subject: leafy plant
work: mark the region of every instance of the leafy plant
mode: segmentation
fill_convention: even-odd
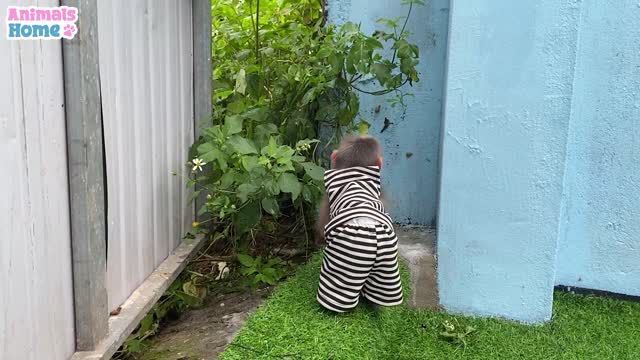
[[[213,107],[212,115],[190,152],[190,177],[188,185],[194,188],[194,198],[206,194],[206,201],[198,212],[210,219],[199,224],[198,230],[209,228],[214,239],[228,239],[234,244],[239,240],[256,240],[255,232],[262,223],[283,217],[302,219],[305,230],[323,193],[323,159],[318,157],[318,128],[327,125],[335,131],[330,142],[337,142],[344,132],[357,131],[362,134],[368,133],[369,122],[359,116],[359,93],[378,95],[396,93],[391,105],[405,106],[406,94],[403,89],[420,80],[416,68],[419,55],[418,47],[411,43],[406,28],[413,6],[423,2],[418,0],[403,0],[409,11],[405,18],[379,20],[380,29],[369,35],[364,34],[359,25],[349,22],[339,28],[326,24],[323,0],[212,0],[213,60]]]
[[[205,164],[210,164],[209,172],[203,175],[195,169],[194,178],[189,181],[190,186],[199,185],[193,196],[203,191],[207,192],[207,201],[200,210],[200,214],[208,213],[214,216],[218,224],[223,224],[224,229],[221,234],[227,236],[232,235],[239,236],[252,231],[260,222],[263,215],[278,217],[281,213],[281,202],[288,201],[301,210],[303,203],[314,204],[322,193],[322,182],[324,170],[309,159],[311,147],[315,140],[299,140],[295,148],[280,144],[279,137],[268,131],[268,126],[257,125],[256,129],[261,135],[256,135],[253,140],[243,136],[239,118],[228,118],[224,126],[217,125],[208,129],[196,148],[197,157],[193,162],[200,161]]]
[[[286,275],[289,264],[278,257],[274,257],[266,259],[261,256],[258,256],[254,258],[248,255],[238,254],[238,260],[243,266],[241,273],[251,279],[251,284],[254,288],[261,284],[274,285]]]
[[[476,332],[475,328],[471,326],[467,326],[463,328],[458,322],[457,319],[454,319],[455,325],[451,321],[445,320],[442,324],[443,331],[440,332],[440,336],[444,339],[457,345],[466,348],[468,339],[470,335]]]

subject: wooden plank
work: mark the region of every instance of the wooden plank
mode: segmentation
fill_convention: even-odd
[[[195,79],[193,74],[193,45],[192,3],[188,2],[182,2],[180,10],[180,27],[182,30],[180,40],[180,68],[185,70],[181,72],[180,88],[181,102],[181,117],[182,121],[179,144],[180,148],[176,171],[181,172],[185,172],[185,163],[188,158],[189,149],[194,141],[194,83]],[[192,194],[192,189],[183,185],[181,193],[181,223],[180,230],[183,235],[191,229],[191,225],[195,217],[195,210],[194,203],[189,201]]]
[[[106,231],[103,145],[100,84],[98,61],[97,6],[94,0],[63,0],[61,4],[79,8],[78,32],[72,41],[63,41],[64,72],[67,130],[68,168],[70,196],[72,249],[76,336],[76,348],[80,350],[91,350],[106,336],[108,327],[108,313],[105,283],[106,279]]]
[[[122,306],[119,314],[110,318],[109,323],[109,336],[93,351],[77,352],[70,360],[105,360],[110,358],[124,342],[128,336],[136,327],[142,319],[164,293],[186,266],[190,260],[204,244],[204,237],[199,235],[196,239],[183,241],[139,287],[134,292]]]
[[[195,138],[197,139],[201,134],[202,125],[206,124],[211,122],[212,106],[212,54],[211,43],[212,39],[211,14],[211,4],[210,0],[193,0],[192,11],[193,35],[193,65],[194,87],[194,102]],[[196,213],[202,206],[206,200],[204,193],[196,199],[195,208]],[[203,221],[204,215],[198,218]]]
[[[193,208],[188,207],[185,200],[188,196],[184,177],[171,175],[173,171],[180,172],[184,167],[187,149],[193,142],[193,98],[191,1],[150,0],[131,3],[125,0],[114,0],[107,2],[98,2],[99,46],[107,177],[109,211],[108,216],[109,251],[107,265],[108,306],[111,311],[120,306],[159,264],[174,250],[194,216]],[[121,14],[117,10],[127,6],[131,11]]]
[[[65,127],[62,51],[61,41],[8,41],[3,35],[0,39],[0,141],[0,359],[68,359],[74,351],[75,345],[71,259],[71,238],[69,224],[69,199],[67,175],[67,153]],[[58,0],[40,0],[39,6],[59,6]],[[33,2],[18,0],[11,5],[30,6]]]
[[[163,143],[159,131],[162,127],[157,125],[161,122],[165,114],[160,107],[162,100],[157,94],[157,89],[162,87],[163,76],[159,66],[162,60],[160,53],[162,46],[162,32],[158,29],[162,23],[161,10],[157,6],[153,6],[154,0],[147,0],[148,21],[147,36],[147,44],[150,57],[147,68],[149,74],[151,94],[150,95],[151,102],[150,115],[155,125],[150,128],[151,146],[151,150],[156,160],[159,160],[158,154],[161,154],[161,148]],[[164,252],[161,245],[167,242],[163,239],[169,235],[164,230],[165,219],[167,211],[160,194],[162,193],[162,181],[164,178],[156,175],[163,166],[159,161],[154,161],[152,167],[152,184],[151,191],[154,204],[152,212],[153,214],[154,266],[160,265],[164,258]]]

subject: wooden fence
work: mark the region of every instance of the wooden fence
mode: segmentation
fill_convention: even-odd
[[[196,136],[195,122],[211,112],[210,5],[208,1],[139,0],[131,1],[50,0],[37,2],[22,0],[11,3],[20,6],[73,6],[79,8],[78,32],[73,40],[54,41],[10,41],[0,37],[0,165],[0,360],[92,358],[109,358],[180,269],[197,244],[181,242],[194,217],[194,207],[189,205],[185,178],[171,174],[183,172],[189,147]],[[109,317],[109,312],[123,305],[122,315]]]

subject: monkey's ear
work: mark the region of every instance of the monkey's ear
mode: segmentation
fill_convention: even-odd
[[[380,156],[379,156],[377,161],[378,165],[378,166],[381,170],[383,166],[383,158]]]

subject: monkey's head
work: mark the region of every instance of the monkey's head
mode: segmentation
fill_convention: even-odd
[[[332,168],[337,169],[342,169],[352,167],[356,167],[377,166],[382,169],[383,160],[381,144],[374,138],[370,136],[351,136],[343,138],[337,150],[334,150],[331,156]]]

